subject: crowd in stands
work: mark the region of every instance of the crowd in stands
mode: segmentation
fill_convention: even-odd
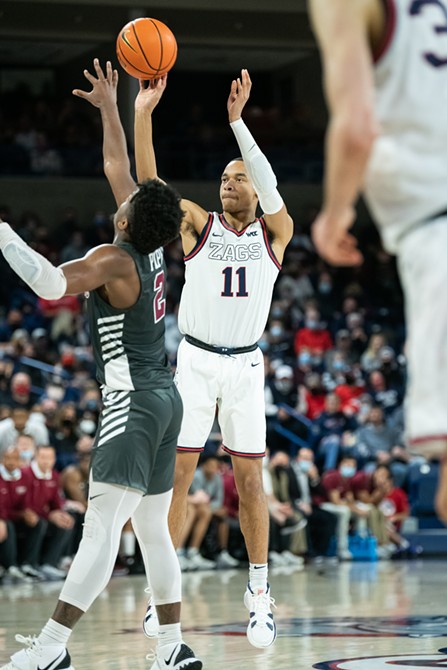
[[[22,83],[16,89],[0,94],[0,174],[47,176],[57,175],[70,176],[102,176],[102,129],[99,114],[90,106],[71,96],[35,95]],[[172,179],[214,179],[220,176],[222,166],[234,157],[234,147],[230,141],[224,98],[220,114],[216,116],[208,103],[211,92],[203,82],[203,99],[188,103],[188,95],[183,95],[181,76],[173,84],[174,92],[182,101],[182,115],[178,116],[178,105],[165,104],[163,114],[157,115],[157,155],[161,173]],[[245,117],[255,136],[274,164],[278,180],[316,183],[322,179],[322,145],[323,129],[314,126],[312,111],[301,103],[282,108],[275,106],[264,108],[252,104],[246,108]],[[128,138],[130,148],[133,138]]]
[[[305,560],[352,559],[350,537],[375,538],[379,557],[402,556],[411,549],[399,531],[411,509],[406,490],[408,472],[413,460],[407,449],[402,406],[406,379],[402,301],[394,260],[382,250],[371,228],[364,234],[365,266],[352,270],[330,270],[315,254],[306,232],[306,213],[302,214],[303,228],[297,230],[287,251],[274,294],[268,324],[259,344],[264,354],[268,457],[264,461],[264,481],[271,517],[270,562],[274,565],[287,565],[301,570]],[[52,301],[37,299],[0,258],[0,564],[4,582],[62,578],[79,542],[88,493],[88,467],[102,399],[97,385],[82,296]],[[230,461],[222,449],[217,419],[189,493],[187,521],[178,554],[184,569],[233,568],[248,560],[238,522],[238,498]],[[51,233],[36,213],[28,212],[16,218],[4,204],[0,211],[25,240],[56,263],[80,257],[89,246],[113,239],[110,219],[100,211],[89,229],[79,227],[74,211],[67,211],[66,220]],[[168,268],[168,312],[166,320],[166,346],[173,369],[180,336],[176,316],[183,280],[183,259],[179,240],[165,250]],[[130,524],[124,531],[117,570],[135,572],[143,569]]]

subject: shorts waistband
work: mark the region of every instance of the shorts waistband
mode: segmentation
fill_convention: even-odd
[[[211,345],[208,344],[188,335],[185,335],[185,339],[188,343],[192,345],[210,352],[219,354],[224,355],[230,355],[246,353],[255,351],[258,347],[257,343],[248,346],[242,347],[223,347]]]

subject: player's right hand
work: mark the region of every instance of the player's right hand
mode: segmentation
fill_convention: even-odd
[[[140,89],[135,101],[135,111],[142,110],[151,113],[158,103],[162,96],[166,87],[167,81],[167,73],[159,78],[148,81],[146,86],[146,81],[139,79]]]
[[[355,213],[352,208],[348,208],[336,219],[331,219],[323,210],[316,218],[312,226],[312,239],[319,255],[330,264],[336,266],[359,266],[363,261],[363,257],[357,246],[357,241],[355,237],[348,232],[354,221]]]

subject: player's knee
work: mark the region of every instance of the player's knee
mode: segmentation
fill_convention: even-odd
[[[257,471],[247,472],[240,473],[237,482],[237,487],[240,499],[245,504],[250,503],[259,504],[260,499],[266,498],[265,497],[262,480]]]
[[[174,496],[186,495],[192,482],[196,468],[198,458],[197,454],[177,453],[174,478]]]
[[[90,506],[87,511],[85,516],[82,539],[86,541],[98,544],[102,544],[106,541],[107,533],[102,517],[95,508]]]

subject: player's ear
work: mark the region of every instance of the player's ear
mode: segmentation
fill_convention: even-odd
[[[124,217],[117,221],[117,226],[119,230],[123,231],[127,230],[129,223],[128,224],[128,219],[125,217]]]

